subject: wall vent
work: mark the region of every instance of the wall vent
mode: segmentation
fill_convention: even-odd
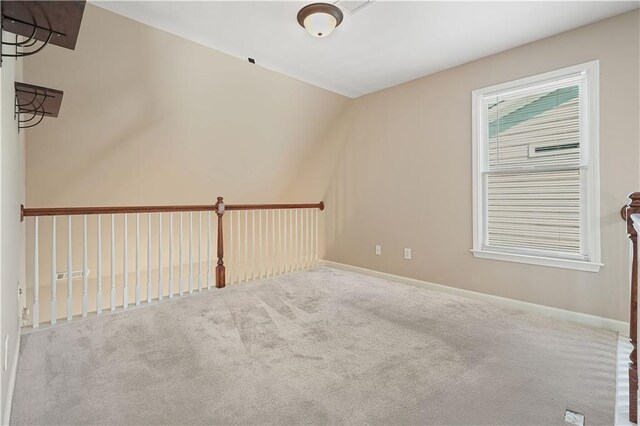
[[[62,271],[64,272],[57,272],[56,275],[56,280],[66,280],[68,276],[68,272],[66,271]],[[82,270],[78,270],[76,271],[72,271],[71,276],[72,279],[82,278],[83,276],[83,272]],[[86,271],[86,275],[89,276],[89,274],[90,270],[88,268]]]
[[[372,0],[337,0],[334,4],[339,7],[344,11],[351,15],[352,15],[360,11],[372,3]]]

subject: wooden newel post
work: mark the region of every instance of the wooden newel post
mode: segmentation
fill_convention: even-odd
[[[218,197],[216,205],[216,212],[218,219],[217,253],[217,265],[215,270],[216,282],[216,288],[225,288],[225,268],[223,260],[224,251],[223,238],[223,217],[225,210],[225,206],[223,201],[223,197]]]
[[[625,216],[627,224],[627,232],[632,244],[631,292],[630,303],[630,330],[629,334],[632,347],[632,351],[629,357],[630,361],[628,370],[629,378],[629,421],[637,424],[638,412],[637,394],[638,388],[637,346],[638,282],[638,235],[632,215],[640,213],[640,192],[636,192],[629,195],[630,201],[626,207]]]

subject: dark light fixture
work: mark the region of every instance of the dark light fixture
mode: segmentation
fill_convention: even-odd
[[[326,3],[313,3],[304,7],[298,12],[297,17],[298,23],[311,35],[318,38],[325,37],[332,33],[335,28],[340,25],[343,19],[343,14],[341,10],[334,5]]]

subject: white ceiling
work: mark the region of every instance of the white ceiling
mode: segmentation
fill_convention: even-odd
[[[500,2],[463,2],[375,1],[352,15],[345,13],[344,22],[328,37],[319,39],[309,36],[297,23],[296,14],[308,2],[282,1],[92,1],[93,4],[245,60],[251,56],[259,65],[349,97],[356,97],[404,82],[637,8],[640,1]]]

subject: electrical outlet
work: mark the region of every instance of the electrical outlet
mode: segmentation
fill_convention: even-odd
[[[377,255],[381,255],[381,245],[376,245],[375,248],[375,254]]]
[[[412,249],[410,248],[404,248],[404,259],[409,260],[413,259],[412,258]]]
[[[57,272],[56,275],[56,280],[67,280],[68,276],[68,271],[64,271],[62,272]],[[75,270],[77,271],[72,271],[71,275],[72,279],[82,278],[83,276],[83,270]],[[90,272],[89,268],[86,271],[86,275],[89,276]]]
[[[565,422],[578,426],[584,426],[585,417],[584,415],[570,410],[566,410],[565,412],[565,416],[564,418]]]

